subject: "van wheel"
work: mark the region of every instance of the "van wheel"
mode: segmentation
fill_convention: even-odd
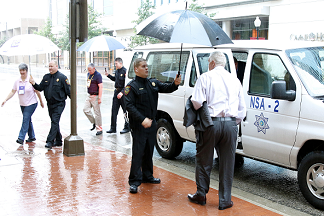
[[[243,156],[239,154],[235,154],[235,168],[241,168],[243,166],[244,162],[244,157]]]
[[[171,159],[177,156],[181,153],[183,147],[183,143],[180,137],[176,133],[175,129],[167,120],[163,119],[158,119],[157,124],[156,143],[155,146],[158,152],[162,157],[167,159]]]
[[[305,156],[301,162],[298,171],[298,181],[300,189],[305,198],[310,204],[319,209],[324,210],[324,152],[323,151],[319,152],[312,152]]]

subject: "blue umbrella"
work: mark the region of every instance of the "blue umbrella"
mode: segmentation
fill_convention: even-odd
[[[195,12],[187,10],[178,10],[176,11],[168,12],[156,18],[150,22],[144,28],[139,31],[138,35],[141,35],[153,37],[169,43],[181,43],[180,60],[181,63],[182,43],[199,44],[199,45],[212,46],[223,44],[233,43],[224,31],[212,20],[208,17],[200,13]],[[179,68],[178,74],[180,74],[180,63]]]
[[[119,49],[123,49],[126,47],[113,37],[109,36],[101,35],[102,36],[98,36],[94,37],[86,42],[80,47],[76,50],[79,51],[84,51],[88,52],[99,51],[110,51]]]

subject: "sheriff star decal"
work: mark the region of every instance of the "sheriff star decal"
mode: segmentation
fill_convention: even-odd
[[[254,123],[255,127],[256,126],[258,130],[258,132],[262,131],[265,135],[266,133],[266,129],[269,129],[270,128],[268,124],[268,118],[264,117],[263,113],[261,113],[260,116],[256,115],[255,114],[256,120]]]

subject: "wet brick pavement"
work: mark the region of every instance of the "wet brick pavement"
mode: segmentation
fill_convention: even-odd
[[[181,176],[154,166],[154,175],[162,180],[160,185],[144,184],[140,185],[138,194],[129,194],[128,177],[131,157],[122,153],[108,150],[100,146],[85,142],[85,156],[68,157],[62,154],[62,147],[58,147],[48,150],[44,147],[46,138],[50,125],[48,119],[33,118],[37,142],[20,145],[15,142],[17,138],[22,118],[18,105],[17,108],[5,114],[1,113],[2,120],[0,128],[0,215],[21,215],[25,216],[46,215],[131,215],[135,216],[150,215],[158,216],[163,215],[241,215],[278,215],[276,213],[235,197],[231,198],[235,204],[232,208],[222,211],[218,211],[218,201],[217,190],[211,189],[207,196],[207,204],[203,206],[191,203],[187,200],[187,193],[195,193],[195,182]],[[63,137],[69,136],[69,132],[63,132]]]

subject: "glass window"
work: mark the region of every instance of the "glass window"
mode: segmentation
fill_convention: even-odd
[[[105,16],[112,15],[113,15],[113,0],[104,0],[103,3],[103,13]]]
[[[197,80],[197,74],[195,65],[194,61],[193,61],[191,69],[190,78],[189,86],[192,87],[194,87]]]
[[[128,72],[128,78],[133,79],[135,76],[134,66],[132,65],[135,63],[133,63],[135,59],[140,58],[144,57],[143,56],[143,52],[135,52],[132,58],[131,64],[130,64]]]
[[[197,58],[199,70],[200,74],[202,74],[208,71],[209,69],[209,64],[208,60],[210,55],[210,53],[199,53],[198,55],[197,53]],[[230,72],[230,69],[228,57],[226,53],[224,53],[224,54],[226,58],[226,62],[225,69]]]
[[[324,98],[324,47],[309,47],[311,48],[306,48],[287,50],[286,53],[288,56],[294,67],[307,91],[311,96],[315,97]]]
[[[166,52],[150,52],[147,57],[147,61],[149,74],[148,78],[154,78],[162,82],[166,83],[170,83],[174,81],[174,79],[178,73],[179,69],[180,55],[180,51],[176,51],[170,52],[164,51]],[[180,72],[182,80],[181,84],[179,85],[183,85],[184,80],[185,76],[186,67],[189,56],[190,51],[183,51],[181,57]],[[134,79],[135,75],[133,67],[131,71],[130,69],[128,77]],[[136,52],[133,57],[132,62],[133,62],[136,57]]]
[[[253,56],[250,79],[249,93],[254,94],[261,95],[269,97],[270,93],[271,86],[273,81],[286,81],[286,87],[289,90],[296,90],[296,86],[294,81],[292,77],[286,68],[279,56],[272,54],[258,53]]]
[[[237,77],[240,81],[242,84],[243,82],[243,80],[245,71],[246,63],[248,55],[248,53],[244,52],[233,52],[233,54],[235,65]],[[236,62],[235,60],[236,58]]]
[[[250,18],[248,19],[243,19],[233,20],[232,23],[232,39],[235,40],[247,40],[254,39],[257,37],[257,33],[256,28],[254,24],[255,18]],[[261,23],[261,25],[259,29],[259,39],[268,39],[269,18],[270,17],[260,17]]]

